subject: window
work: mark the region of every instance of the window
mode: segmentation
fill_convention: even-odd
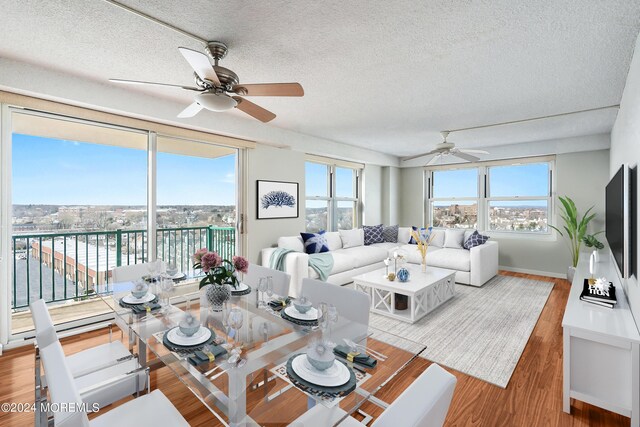
[[[473,168],[464,169],[433,171],[432,176],[433,188],[433,196],[431,200],[431,216],[433,226],[445,228],[476,228],[478,213],[478,168]]]
[[[305,163],[306,213],[306,231],[315,232],[322,230],[334,231],[340,229],[352,229],[359,225],[360,212],[359,193],[359,178],[362,168],[311,162]]]
[[[523,160],[517,162],[482,162],[466,168],[448,169],[440,167],[426,169],[427,191],[427,218],[434,227],[447,228],[476,228],[489,231],[506,232],[549,233],[548,223],[552,206],[552,181],[553,159],[548,157]]]
[[[495,231],[509,231],[548,232],[548,224],[550,201],[550,169],[549,162],[500,166],[491,166],[487,168],[488,178],[488,194],[487,198],[488,220],[488,230]]]

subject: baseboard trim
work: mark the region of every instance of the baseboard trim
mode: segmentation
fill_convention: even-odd
[[[556,278],[565,279],[567,278],[566,274],[563,274],[552,272],[535,270],[518,268],[506,266],[498,266],[499,270],[504,270],[512,272],[530,274],[536,275],[545,276]]]

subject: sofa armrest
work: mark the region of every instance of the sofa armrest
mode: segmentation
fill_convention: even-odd
[[[473,286],[481,286],[498,273],[498,264],[499,244],[495,241],[489,241],[484,244],[474,247],[470,249],[470,284]]]
[[[301,252],[293,252],[286,255],[284,265],[285,263],[285,272],[289,274],[291,277],[289,296],[296,297],[300,295],[302,280],[309,277],[309,272],[308,268],[309,264],[309,255]],[[269,267],[270,257],[276,248],[266,248],[261,250],[261,264],[266,267]]]

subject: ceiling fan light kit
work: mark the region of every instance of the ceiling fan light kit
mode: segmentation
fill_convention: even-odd
[[[237,101],[231,97],[223,93],[208,92],[204,92],[196,95],[195,100],[199,105],[209,110],[216,112],[220,112],[229,110],[236,107]]]
[[[188,48],[178,47],[179,51],[194,71],[195,87],[184,86],[169,84],[119,79],[110,79],[110,81],[123,84],[172,87],[186,90],[199,92],[194,98],[194,102],[178,114],[179,118],[193,117],[203,109],[215,112],[223,112],[235,108],[263,122],[268,122],[276,118],[275,114],[241,97],[244,96],[288,96],[300,97],[304,95],[304,91],[300,83],[282,83],[240,84],[240,80],[237,74],[231,70],[219,65],[219,61],[228,55],[228,47],[224,43],[217,41],[212,41],[206,43],[205,50],[206,54]]]

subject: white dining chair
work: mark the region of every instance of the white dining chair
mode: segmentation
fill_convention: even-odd
[[[149,384],[148,371],[141,367],[136,357],[130,353],[121,341],[112,341],[107,343],[83,350],[66,357],[74,380],[84,402],[91,404],[95,403],[102,407],[110,404],[130,395],[143,391]],[[36,391],[40,394],[41,387],[47,385],[42,380],[40,370],[40,352],[59,340],[53,323],[43,298],[29,304],[34,323],[36,343],[35,375],[36,379]],[[125,374],[128,376],[117,383],[109,385],[108,380],[114,377],[118,377]]]
[[[371,427],[392,427],[401,426],[424,427],[440,427],[444,424],[452,399],[457,380],[456,377],[438,365],[433,363],[406,389],[393,401],[371,425]],[[346,417],[347,413],[337,406],[329,408],[323,405],[317,404],[291,424],[291,426],[318,427],[334,424],[344,417],[338,426],[345,427],[361,427],[366,426],[351,416]]]
[[[244,276],[242,281],[256,290],[259,283],[260,278],[270,276],[272,277],[274,293],[280,296],[290,296],[290,286],[291,276],[287,273],[281,271],[268,268],[254,263],[250,263],[248,271]]]
[[[85,411],[92,408],[83,408],[83,400],[70,371],[68,361],[65,357],[60,343],[57,341],[40,350],[48,385],[50,402],[58,406],[58,410],[53,414],[55,427],[62,427],[127,427],[190,426],[187,422],[173,405],[159,389],[150,393],[127,402],[99,415],[90,421]],[[121,379],[115,376],[110,382],[116,382]]]
[[[145,263],[142,263],[126,265],[115,267],[111,270],[111,282],[116,283],[134,281],[139,279],[146,275],[149,275],[149,262]],[[160,260],[161,268],[163,271],[165,267],[165,262]]]
[[[337,342],[342,338],[346,338],[358,342],[364,340],[368,334],[369,317],[371,300],[369,295],[361,291],[333,284],[318,280],[305,278],[302,282],[301,294],[307,297],[313,304],[316,308],[321,303],[333,304],[337,309],[339,318],[346,319],[351,322],[342,322],[342,327],[336,329],[333,333],[332,339]]]

